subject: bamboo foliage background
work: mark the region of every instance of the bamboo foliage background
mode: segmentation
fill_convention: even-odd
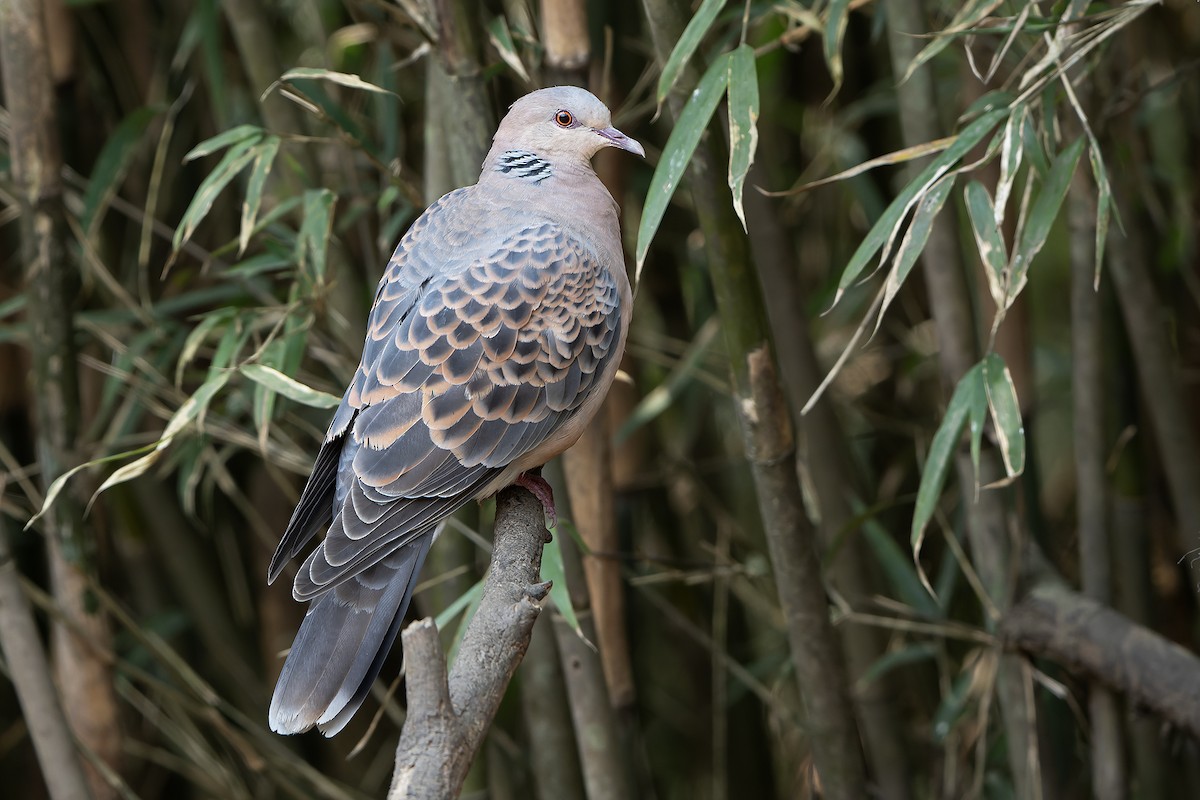
[[[264,723],[270,688],[303,610],[262,578],[334,406],[357,361],[373,288],[400,234],[441,193],[474,180],[496,122],[514,98],[543,84],[585,84],[613,108],[615,124],[647,146],[646,164],[600,155],[596,169],[618,198],[637,301],[624,370],[600,423],[549,473],[564,519],[542,565],[556,589],[463,792],[464,798],[1198,797],[1200,460],[1195,367],[1200,346],[1197,223],[1200,13],[1191,2],[1016,2],[628,0],[248,0],[225,2],[10,0],[0,11],[4,96],[0,135],[0,637],[0,774],[18,797],[70,796],[71,745],[46,750],[39,738],[58,712],[17,704],[21,669],[50,673],[92,797],[365,797],[385,794],[404,712],[397,651],[364,711],[338,739],[274,737]],[[451,523],[431,555],[415,605],[436,620],[450,654],[481,593],[492,511],[486,504]],[[16,626],[26,597],[40,628]],[[27,665],[45,646],[50,667]]]

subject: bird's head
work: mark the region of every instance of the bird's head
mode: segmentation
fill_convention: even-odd
[[[599,99],[586,90],[571,86],[559,86],[533,91],[513,103],[496,132],[494,142],[500,146],[531,151],[549,159],[589,159],[603,147],[616,147],[644,157],[646,153],[640,144],[613,127],[609,110]]]

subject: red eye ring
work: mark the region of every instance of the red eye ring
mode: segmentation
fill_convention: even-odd
[[[556,124],[563,128],[567,128],[572,127],[575,123],[575,119],[572,113],[566,110],[559,110],[555,115],[555,120]]]

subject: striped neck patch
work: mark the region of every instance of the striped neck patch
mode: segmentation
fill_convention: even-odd
[[[550,163],[534,153],[518,150],[509,150],[501,154],[495,163],[494,169],[499,172],[536,183],[552,176],[553,171]]]

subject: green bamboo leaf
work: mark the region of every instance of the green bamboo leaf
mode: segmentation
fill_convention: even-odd
[[[211,359],[208,374],[209,379],[229,368],[236,362],[238,356],[247,343],[254,330],[253,326],[246,324],[245,320],[235,315],[225,329]]]
[[[26,529],[46,512],[60,494],[69,479],[81,470],[111,461],[124,459],[134,455],[142,456],[137,460],[118,469],[97,489],[89,502],[89,507],[99,494],[108,488],[142,474],[156,462],[162,452],[169,447],[175,437],[189,424],[202,416],[213,398],[227,382],[229,373],[222,373],[203,384],[172,416],[158,441],[143,448],[97,459],[75,467],[57,478],[48,489],[41,509],[26,523]]]
[[[661,104],[676,82],[687,61],[692,55],[724,6],[727,0],[704,0],[686,27],[664,65],[657,91],[657,103]]]
[[[1044,178],[1050,167],[1042,144],[1035,127],[1032,114],[1026,110],[1021,113],[1023,118],[1020,135],[1022,140],[1021,150],[1024,158],[1028,159],[1038,176]]]
[[[331,396],[293,380],[289,376],[299,371],[307,341],[307,332],[311,324],[311,315],[292,312],[285,317],[283,333],[273,339],[261,350],[256,364],[249,364],[251,372],[247,373],[257,384],[254,389],[252,408],[254,419],[259,435],[260,447],[265,451],[268,442],[270,425],[277,414],[277,398],[280,394],[308,405],[319,407],[332,407],[328,402]],[[294,282],[289,292],[289,306],[299,306],[299,286]],[[340,402],[340,398],[333,398],[335,405]]]
[[[91,235],[94,225],[102,218],[101,209],[117,191],[147,127],[161,113],[159,108],[139,108],[127,115],[107,138],[97,158],[83,196],[83,210],[80,216],[81,229]]]
[[[970,689],[974,682],[974,670],[970,667],[966,667],[955,679],[950,690],[943,698],[933,717],[931,730],[933,741],[939,745],[943,743],[953,730],[957,722],[965,710],[970,694]]]
[[[985,187],[977,181],[970,181],[964,192],[964,198],[978,251],[984,266],[990,293],[999,308],[1003,308],[1005,303],[1004,276],[1008,261],[1007,250],[1002,236],[996,224],[996,211],[993,207],[990,195]]]
[[[909,606],[919,615],[927,619],[943,619],[946,613],[939,604],[937,596],[926,590],[926,584],[918,573],[911,557],[902,550],[891,533],[880,524],[875,516],[863,511],[861,503],[854,501],[855,518],[850,523],[861,520],[861,533],[881,567],[886,580],[899,600]]]
[[[230,266],[223,274],[229,277],[235,277],[243,280],[268,273],[278,271],[293,265],[292,253],[267,242],[267,252],[256,254]]]
[[[164,321],[159,325],[151,326],[133,335],[122,347],[114,350],[112,371],[105,377],[98,406],[85,440],[91,441],[104,438],[107,442],[120,435],[132,434],[137,427],[137,420],[146,410],[130,392],[131,377],[138,373],[138,364],[150,363],[157,367],[172,360],[176,342],[182,338],[182,332],[172,323]],[[121,413],[114,412],[119,404],[125,407]]]
[[[294,68],[284,73],[280,78],[281,82],[303,79],[320,80],[355,89],[396,96],[393,92],[365,80],[357,75],[318,68]],[[270,87],[267,92],[271,91]]]
[[[15,296],[0,302],[0,320],[23,311],[27,304],[28,299],[25,294],[19,294]]]
[[[1098,193],[1097,206],[1095,250],[1095,265],[1094,288],[1099,291],[1104,251],[1108,233],[1110,218],[1113,208],[1111,187],[1102,154],[1098,146],[1093,145],[1089,149],[1089,158]]]
[[[1013,255],[1006,295],[1006,308],[1010,306],[1026,284],[1029,265],[1042,247],[1057,216],[1066,194],[1086,140],[1081,136],[1057,156],[1045,177],[1039,195],[1034,202],[1027,221]]]
[[[89,508],[102,493],[108,489],[131,480],[142,475],[158,462],[170,440],[160,440],[155,449],[134,461],[117,469],[96,489],[88,503]]]
[[[186,154],[183,159],[185,163],[210,154],[250,138],[258,139],[265,135],[265,131],[257,126],[247,124],[238,126],[202,142]]]
[[[239,256],[245,251],[252,234],[261,204],[266,181],[280,147],[281,140],[278,136],[270,135],[257,148],[257,153],[247,186],[246,196],[242,206],[241,225],[238,252]]]
[[[982,363],[987,400],[1008,479],[1018,477],[1024,471],[1026,455],[1024,427],[1018,400],[1011,374],[1002,358],[991,352]]]
[[[120,453],[90,461],[76,466],[58,476],[48,487],[40,509],[25,524],[24,529],[27,530],[46,514],[66,486],[70,479],[80,472],[95,466],[117,460],[122,460],[133,455],[140,455],[152,449],[156,445],[152,444],[133,451]]]
[[[897,195],[872,227],[857,249],[844,269],[832,305],[836,305],[847,288],[855,282],[867,264],[899,227],[912,204],[989,133],[1008,113],[1007,109],[997,109],[986,114],[963,129],[949,146]]]
[[[915,561],[919,559],[925,528],[933,515],[961,435],[969,417],[973,397],[983,379],[982,364],[976,364],[961,378],[950,401],[942,421],[932,440],[919,485],[911,528],[911,544]]]
[[[923,250],[930,234],[933,222],[942,209],[955,183],[956,175],[952,174],[939,180],[921,197],[911,223],[897,251],[894,264],[888,275],[883,303],[876,319],[876,331],[888,307],[910,273],[918,257]]]
[[[489,39],[503,61],[526,83],[530,83],[531,79],[520,57],[506,19],[503,15],[495,17],[487,27]]]
[[[728,179],[733,198],[734,207],[745,231],[746,221],[743,206],[743,194],[746,175],[754,161],[758,140],[757,122],[759,114],[759,96],[754,49],[743,43],[732,54],[729,60],[728,84],[730,149]]]
[[[934,34],[934,39],[920,51],[909,65],[901,81],[903,84],[922,65],[942,51],[955,39],[955,35],[972,27],[985,17],[1001,4],[1000,0],[974,0],[962,6],[947,28]]]
[[[651,242],[698,143],[725,92],[728,79],[728,54],[713,63],[703,77],[681,113],[669,137],[660,160],[651,179],[637,239],[635,280],[637,284]]]
[[[458,626],[453,636],[447,655],[447,667],[452,667],[457,657],[465,633],[480,605],[483,598],[484,580],[481,580],[477,585],[467,592],[469,601]]]
[[[1011,109],[1015,98],[1011,93],[1000,90],[993,90],[987,92],[975,99],[959,117],[960,122],[969,122],[976,119],[982,115],[999,109]]]
[[[330,121],[345,134],[343,138],[378,162],[384,164],[391,162],[393,154],[384,153],[379,150],[375,137],[369,134],[360,122],[361,117],[354,114],[327,91],[324,83],[300,75],[292,85],[292,93],[308,103],[317,107]],[[391,97],[392,93],[386,92],[382,94],[375,93],[375,97]]]
[[[206,472],[206,461],[210,445],[205,437],[193,437],[180,442],[177,446],[174,463],[174,468],[177,474],[176,484],[177,492],[186,515],[193,518],[197,517],[196,504],[196,493]]]
[[[308,276],[314,284],[323,283],[326,270],[326,257],[329,240],[332,229],[333,213],[336,196],[332,191],[323,188],[305,191],[304,218],[297,237],[297,249],[296,262],[300,267],[302,273]]]
[[[435,623],[439,630],[444,630],[453,619],[476,602],[476,598],[481,595],[486,579],[481,578],[461,595],[448,604],[444,610],[435,617]]]
[[[162,446],[163,442],[171,439],[183,430],[187,425],[201,418],[217,393],[223,389],[229,378],[231,373],[226,370],[209,377],[173,415],[166,426],[158,444]]]
[[[541,569],[542,580],[551,582],[550,596],[559,612],[577,635],[584,638],[569,592],[560,541],[559,528],[570,524],[564,520],[550,530],[551,540],[544,546]]]
[[[262,364],[242,364],[238,369],[249,378],[269,390],[301,404],[317,408],[334,408],[341,402],[341,398],[309,386],[292,378],[273,368]]]
[[[285,323],[285,333],[271,340],[260,352],[256,363],[242,365],[238,368],[255,382],[251,406],[261,448],[265,451],[269,436],[270,424],[276,416],[277,399],[280,395],[314,407],[329,408],[338,405],[340,399],[314,389],[291,378],[289,374],[298,371],[306,338],[305,329],[296,328],[296,314],[288,317]]]
[[[1014,112],[1006,122],[1003,136],[1001,152],[1000,176],[997,182],[994,212],[994,224],[997,229],[1002,228],[1009,198],[1025,151],[1021,141],[1021,133],[1025,118],[1029,113],[1027,107],[1022,107],[1020,111]]]
[[[226,307],[218,309],[206,315],[187,336],[176,363],[175,386],[181,386],[183,382],[183,375],[184,371],[194,358],[200,347],[214,329],[219,325],[228,325],[236,314],[234,309]]]
[[[173,251],[178,252],[181,247],[191,236],[196,228],[209,212],[216,198],[224,189],[258,155],[254,145],[259,141],[259,137],[243,138],[231,146],[217,166],[202,182],[182,218],[173,238]]]
[[[782,197],[800,194],[821,186],[851,178],[880,166],[890,166],[925,157],[943,151],[955,142],[956,136],[951,136],[899,150],[862,162],[853,167],[830,176],[806,183],[797,187],[780,191],[771,191],[759,190],[765,195],[771,197]]]
[[[283,351],[283,344],[280,338],[273,338],[258,354],[256,364],[239,366],[239,370],[253,379],[255,374],[259,375],[260,380],[256,380],[252,391],[251,406],[253,421],[257,432],[260,447],[265,453],[269,437],[270,424],[276,407],[277,392],[267,387],[263,381],[267,376],[253,369],[247,374],[243,368],[247,366],[257,367],[285,377],[278,369],[282,365]]]
[[[621,444],[633,433],[655,419],[669,408],[686,387],[690,385],[696,372],[702,365],[720,329],[719,317],[714,313],[701,325],[671,373],[642,398],[613,437],[614,444]]]
[[[968,390],[967,400],[968,406],[968,418],[967,427],[969,436],[971,457],[976,476],[978,476],[981,456],[982,439],[989,409],[985,379],[972,382]]]
[[[260,210],[249,233],[249,238],[252,239],[263,231],[289,215],[296,209],[302,207],[306,199],[303,195],[287,197],[271,205],[265,213]],[[295,238],[289,228],[280,229],[278,238],[268,238],[261,243],[263,247],[278,254],[286,252],[286,263],[290,265],[294,264]],[[225,275],[237,274],[239,267],[244,268],[246,264],[251,263],[251,258],[227,269]],[[232,244],[221,246],[215,254],[223,254],[232,249]],[[291,243],[291,247],[284,250],[283,242]]]
[[[829,97],[834,97],[838,92],[843,80],[843,66],[841,54],[842,45],[848,21],[848,15],[850,0],[832,0],[826,20],[823,37],[825,59],[829,69],[833,84]]]

